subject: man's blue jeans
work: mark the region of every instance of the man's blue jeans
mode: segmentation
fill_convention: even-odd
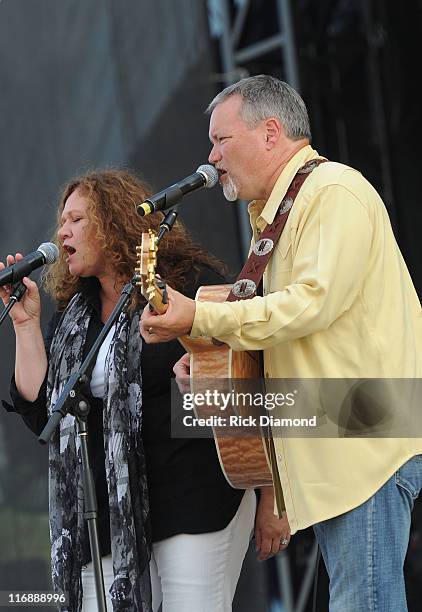
[[[406,612],[407,608],[403,567],[408,546],[412,509],[422,487],[422,455],[417,455],[404,464],[369,500],[360,506],[342,515],[316,524],[314,529],[325,563],[330,581],[330,612]]]

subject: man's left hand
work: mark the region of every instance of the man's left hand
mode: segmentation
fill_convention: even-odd
[[[283,550],[287,547],[290,540],[290,528],[285,511],[280,519],[274,514],[274,493],[272,487],[265,487],[261,489],[261,494],[257,510],[255,525],[255,535],[256,549],[259,561],[263,561]]]
[[[151,344],[166,342],[187,334],[191,331],[195,314],[196,305],[194,300],[190,299],[168,286],[167,285],[168,304],[168,308],[165,314],[159,315],[151,311],[149,305],[145,307],[141,317],[140,326],[140,332],[146,343]]]

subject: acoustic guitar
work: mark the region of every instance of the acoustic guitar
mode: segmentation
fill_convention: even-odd
[[[236,406],[230,401],[222,413],[221,406],[195,406],[195,411],[198,418],[224,415],[225,425],[213,425],[212,430],[222,471],[230,485],[235,488],[255,488],[272,485],[272,480],[269,457],[269,433],[264,431],[258,424],[245,425],[246,417],[251,415],[251,406]],[[236,380],[239,384],[241,379],[256,379],[257,384],[261,377],[259,353],[254,351],[234,351],[226,344],[216,343],[210,338],[192,339],[186,335],[178,339],[190,356],[190,390],[192,394],[216,390],[220,393],[236,393]],[[156,275],[157,253],[157,238],[154,231],[142,234],[142,244],[136,247],[138,261],[135,273],[142,294],[149,303],[152,309],[159,314],[165,313],[168,307],[165,295],[165,285]],[[216,303],[225,301],[231,289],[231,285],[201,286],[197,291],[196,300]]]

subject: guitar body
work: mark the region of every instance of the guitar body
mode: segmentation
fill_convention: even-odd
[[[236,380],[255,379],[258,385],[262,379],[259,351],[234,351],[225,344],[216,342],[209,338],[194,339],[185,336],[178,339],[190,355],[190,384],[192,393],[202,393],[208,390],[217,390],[223,393],[236,392]],[[243,489],[273,485],[269,457],[270,434],[264,435],[262,429],[259,425],[246,426],[233,424],[212,428],[218,456],[222,470],[231,487]],[[164,298],[164,289],[156,279],[155,272],[157,253],[157,238],[151,230],[148,234],[142,234],[142,243],[137,249],[139,263],[135,270],[142,293],[155,311],[159,314],[165,313],[168,307]],[[251,416],[250,407],[234,406],[229,402],[223,413],[220,406],[195,407],[197,417],[224,416],[228,422],[231,416]],[[225,301],[231,289],[231,285],[201,286],[196,295],[196,300],[216,303]]]
[[[273,485],[269,461],[268,436],[264,436],[260,426],[226,426],[213,428],[214,439],[221,467],[228,482],[233,488],[255,488]],[[262,375],[260,365],[260,354],[256,351],[234,351],[225,344],[216,345],[210,338],[193,339],[184,337],[180,340],[191,356],[190,372],[191,380],[191,392],[196,393],[207,391],[203,386],[212,386],[212,389],[219,389],[218,379],[223,379],[221,392],[225,393],[236,390],[236,379],[260,379]],[[232,285],[201,286],[196,295],[196,301],[217,302],[225,302]],[[223,416],[228,420],[231,416],[247,416],[239,406],[229,404],[223,413],[219,407],[196,407],[197,417],[208,417],[212,415]]]

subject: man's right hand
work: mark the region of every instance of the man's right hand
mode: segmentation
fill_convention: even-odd
[[[24,327],[32,323],[39,324],[40,320],[41,308],[39,291],[35,282],[28,277],[24,277],[22,281],[27,289],[21,300],[12,307],[9,314],[12,319],[15,328],[20,327]],[[0,288],[0,296],[5,306],[9,303],[10,295],[13,291],[12,285],[6,285]],[[11,254],[7,256],[7,266],[13,265],[14,263],[23,259],[23,255],[18,252],[14,258]],[[0,262],[0,271],[6,267],[3,262]]]
[[[186,353],[180,358],[178,362],[174,365],[173,370],[176,376],[176,382],[178,386],[179,390],[182,395],[191,391],[190,384],[190,354]]]

